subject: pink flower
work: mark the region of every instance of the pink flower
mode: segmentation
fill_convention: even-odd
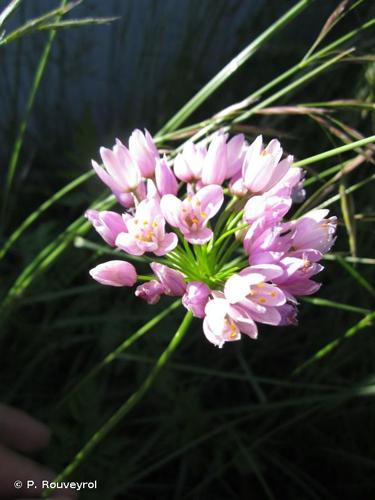
[[[290,209],[292,202],[291,198],[285,198],[277,196],[269,196],[263,195],[252,196],[247,202],[244,208],[244,221],[251,223],[261,220],[266,224],[270,225],[270,224],[274,225],[278,223]]]
[[[174,161],[174,174],[182,181],[189,183],[195,182],[201,179],[201,175],[204,162],[208,150],[202,145],[197,145],[191,142],[187,142],[183,148],[182,152],[177,155]]]
[[[222,347],[225,342],[240,340],[242,332],[243,333],[254,339],[257,338],[257,326],[248,312],[239,305],[233,305],[227,300],[221,294],[217,293],[214,299],[209,301],[205,308],[205,316],[203,324],[203,330],[206,337],[210,342],[217,346]]]
[[[101,236],[105,242],[111,246],[115,246],[115,242],[116,238],[119,233],[127,231],[126,224],[126,218],[115,212],[109,211],[103,211],[99,212],[95,210],[90,209],[85,212],[85,216],[91,223],[95,229]]]
[[[160,158],[159,153],[149,132],[145,129],[144,134],[139,129],[134,130],[129,139],[129,151],[138,166],[143,177],[150,178],[154,176],[155,168],[157,160]]]
[[[97,162],[92,161],[92,165],[95,171],[104,184],[108,186],[121,203],[128,207],[134,204],[133,199],[130,193],[136,190],[141,181],[141,173],[138,167],[133,161],[127,148],[116,138],[116,143],[112,150],[103,147],[99,150],[105,168],[99,166]]]
[[[280,161],[283,151],[278,140],[274,139],[270,142],[266,148],[263,148],[262,140],[262,136],[258,136],[255,140],[249,147],[244,160],[242,171],[243,183],[247,189],[253,193],[262,193],[269,190],[279,182],[285,175],[288,171],[293,161],[293,157],[289,156],[285,159]]]
[[[332,246],[335,240],[335,236],[337,221],[337,217],[331,217],[327,219],[324,217],[329,214],[329,210],[324,209],[322,210],[313,210],[296,221],[293,227],[294,233],[292,247],[292,251],[300,251],[306,249],[315,249],[323,254],[328,252]]]
[[[182,302],[185,307],[192,312],[195,317],[204,318],[205,314],[205,307],[208,301],[211,291],[207,284],[202,282],[197,281],[189,282],[186,288],[186,292],[182,298]]]
[[[156,304],[160,300],[160,296],[165,292],[164,286],[159,282],[155,280],[151,280],[137,287],[135,294],[137,296],[144,300],[149,304]]]
[[[247,148],[247,144],[243,134],[237,134],[230,139],[227,144],[227,162],[226,177],[227,179],[232,178],[237,174],[241,172],[242,167]]]
[[[231,194],[240,197],[247,195],[248,191],[245,185],[244,185],[242,176],[241,172],[238,172],[231,178],[228,187]]]
[[[201,178],[203,185],[207,185],[216,184],[221,185],[225,179],[227,174],[227,153],[226,136],[222,134],[215,136],[211,142],[208,149],[207,154],[204,159],[202,170]]]
[[[260,218],[252,223],[244,238],[244,249],[249,256],[249,264],[254,264],[277,263],[285,254],[289,249],[292,243],[292,232],[287,224],[281,224],[273,225],[272,220],[267,220],[267,218]]]
[[[288,301],[296,304],[297,302],[295,297],[308,295],[312,295],[320,288],[321,284],[309,279],[313,276],[323,270],[323,266],[308,259],[308,254],[304,254],[302,258],[288,257],[283,258],[280,263],[283,269],[283,273],[273,279],[274,283],[283,291]]]
[[[220,186],[212,185],[201,189],[194,195],[188,195],[184,201],[183,201],[172,195],[166,195],[162,197],[160,206],[164,217],[171,226],[176,227],[181,231],[188,242],[195,244],[204,244],[212,238],[213,234],[212,230],[206,227],[209,220],[216,215],[222,205],[224,198],[223,190]]]
[[[168,194],[176,195],[178,188],[176,177],[168,165],[166,160],[164,158],[157,161],[155,171],[155,179],[158,192],[162,196]]]
[[[100,264],[89,271],[89,272],[93,279],[104,285],[119,287],[126,286],[133,286],[137,280],[136,268],[131,264],[125,261],[119,260],[113,260]]]
[[[175,248],[178,242],[177,234],[171,233],[165,233],[165,221],[161,213],[159,204],[156,199],[145,199],[137,207],[135,215],[127,220],[127,225],[128,233],[124,232],[119,234],[116,239],[116,245],[121,249],[133,255],[142,255],[146,252],[151,252],[159,256],[164,255]]]
[[[286,173],[281,179],[280,181],[276,183],[273,187],[264,194],[266,196],[278,196],[284,198],[293,198],[294,194],[300,189],[300,185],[303,180],[305,174],[304,170],[298,167],[289,168]]]
[[[159,263],[153,262],[150,266],[162,285],[164,289],[164,294],[172,296],[181,296],[185,293],[186,287],[186,283],[184,277],[182,273],[169,267]]]
[[[254,320],[263,323],[274,325],[280,324],[281,316],[277,309],[286,303],[286,299],[282,290],[275,285],[266,282],[282,274],[282,270],[279,266],[273,265],[260,265],[246,268],[239,273],[230,277],[225,284],[224,291],[225,296],[229,303],[242,306]]]

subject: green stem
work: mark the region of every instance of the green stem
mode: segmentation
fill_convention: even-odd
[[[138,273],[137,278],[138,280],[143,281],[150,281],[155,279],[155,276],[153,275],[139,275]]]
[[[92,368],[87,375],[80,380],[57,405],[56,409],[60,409],[65,403],[105,367],[116,359],[136,341],[144,335],[167,316],[179,306],[181,302],[179,299],[175,301],[168,307],[154,317],[124,341],[115,349],[104,357],[104,359]]]
[[[214,247],[218,246],[223,241],[227,238],[234,233],[243,229],[244,229],[250,225],[247,223],[243,223],[245,224],[240,225],[229,230],[220,236],[220,238],[215,242]]]
[[[307,158],[297,162],[292,165],[298,167],[309,165],[309,164],[318,162],[325,159],[357,148],[373,142],[375,141],[375,134],[366,138],[335,148],[313,156]]]
[[[238,221],[242,218],[244,214],[244,210],[243,209],[235,215],[229,222],[226,227],[228,229],[230,229],[237,224]]]
[[[231,211],[238,199],[236,196],[232,196],[234,197],[229,201],[227,205],[223,211],[220,215],[218,220],[215,226],[215,234],[219,234],[223,226],[227,221],[229,217],[232,213]]]
[[[136,392],[134,392],[91,438],[76,455],[71,463],[52,481],[58,483],[69,477],[76,469],[88,456],[93,450],[121,421],[142,399],[152,386],[157,376],[181,342],[189,327],[193,317],[191,312],[188,311],[172,339],[163,353],[162,353],[146,379]],[[48,498],[52,492],[50,489],[41,494],[43,498]]]
[[[241,244],[238,240],[234,240],[230,246],[223,252],[219,251],[217,258],[218,258],[218,267],[220,268],[233,253]]]

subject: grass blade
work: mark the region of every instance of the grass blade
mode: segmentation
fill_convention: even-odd
[[[290,21],[304,10],[308,5],[312,3],[312,0],[301,0],[296,4],[285,14],[281,17],[259,36],[234,58],[212,79],[189,101],[165,124],[158,134],[164,134],[172,131],[178,127],[183,122],[206,100],[236,71],[270,38],[287,25]]]
[[[8,200],[13,180],[18,164],[19,157],[25,134],[34,104],[36,95],[47,64],[53,42],[57,32],[53,29],[49,34],[47,42],[39,61],[32,85],[30,93],[27,100],[25,112],[17,133],[11,156],[6,178],[6,182],[2,210],[2,219],[4,223]],[[67,0],[62,0],[60,7],[57,11],[58,13],[64,10]],[[4,38],[1,43],[6,43]]]
[[[57,406],[58,409],[69,400],[90,380],[94,377],[106,366],[116,359],[136,341],[146,334],[149,330],[155,326],[173,311],[181,304],[181,300],[175,300],[170,306],[166,307],[163,311],[156,315],[133,334],[128,337],[115,349],[105,356],[103,360],[96,365],[94,367],[90,372],[79,381],[79,383],[74,386]]]
[[[367,315],[361,320],[352,327],[346,331],[343,336],[331,342],[324,347],[318,351],[310,358],[296,369],[293,373],[293,375],[297,375],[303,370],[312,364],[326,356],[342,343],[344,340],[349,338],[356,334],[359,331],[372,325],[375,318],[375,311],[373,311]]]
[[[189,327],[193,317],[191,312],[188,311],[172,339],[165,350],[160,356],[150,373],[138,390],[131,395],[123,404],[105,423],[92,437],[86,444],[77,454],[73,460],[53,481],[57,483],[62,481],[71,475],[76,469],[87,457],[93,450],[139,402],[152,386],[157,376],[181,342]],[[51,490],[43,492],[42,498],[49,498]]]

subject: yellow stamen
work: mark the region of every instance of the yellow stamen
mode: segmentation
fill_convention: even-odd
[[[207,213],[203,212],[201,212],[200,215],[203,219],[207,217]]]
[[[259,303],[261,303],[262,304],[267,302],[266,298],[263,297],[259,299]]]

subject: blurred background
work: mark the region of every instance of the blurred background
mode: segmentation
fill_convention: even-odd
[[[372,399],[355,392],[356,384],[374,376],[375,345],[371,326],[341,343],[337,349],[296,376],[291,374],[320,348],[341,337],[362,318],[356,307],[368,312],[373,308],[373,266],[332,261],[319,279],[325,283],[318,297],[355,307],[351,310],[302,303],[298,327],[273,329],[263,326],[258,342],[246,339],[217,350],[204,339],[200,322],[195,322],[178,353],[161,375],[144,401],[105,439],[74,474],[74,480],[98,481],[99,490],[82,492],[79,498],[118,499],[192,499],[371,498],[375,493],[375,417]],[[233,57],[293,5],[293,1],[261,0],[85,0],[65,18],[106,17],[119,18],[105,24],[58,30],[31,111],[1,229],[1,244],[34,211],[64,185],[90,170],[90,158],[97,158],[100,145],[111,146],[116,136],[125,142],[132,129],[146,127],[153,134]],[[67,399],[68,391],[106,355],[169,302],[147,307],[127,290],[102,287],[92,282],[87,270],[107,258],[90,249],[69,245],[56,255],[48,247],[104,190],[94,177],[60,199],[23,233],[0,263],[2,299],[26,269],[22,288],[2,312],[0,327],[1,401],[21,408],[46,422],[54,432],[51,446],[39,457],[41,462],[59,472],[107,418],[137,388],[179,324],[184,313],[178,308],[122,355]],[[241,100],[301,59],[338,3],[330,0],[318,0],[266,44],[188,120],[194,124]],[[38,64],[49,34],[42,30],[1,47],[0,81],[0,181],[3,186]],[[364,58],[339,65],[276,103],[280,105],[350,99],[372,102],[375,78],[374,59]],[[280,138],[286,150],[300,159],[343,144],[306,115],[263,114],[250,117],[246,131],[250,139],[259,133]],[[351,198],[355,214],[367,214],[364,222],[357,218],[356,249],[358,257],[373,257],[374,231],[367,219],[373,215],[373,185],[368,184]],[[60,4],[49,0],[23,1],[5,26],[8,32]],[[374,16],[374,6],[365,1],[334,28],[332,40],[354,29]],[[371,135],[373,118],[368,110],[344,108],[339,118],[366,136]],[[374,29],[355,41],[357,56],[373,53]],[[340,225],[335,251],[349,252],[346,226]],[[370,162],[351,174],[350,183],[360,182],[372,173]],[[46,247],[46,263],[33,275],[35,260]],[[339,164],[340,157],[308,171]],[[91,230],[86,237],[97,244],[99,237]],[[339,202],[331,208],[341,218]],[[175,147],[173,140],[164,146]],[[9,3],[1,1],[0,10]]]

